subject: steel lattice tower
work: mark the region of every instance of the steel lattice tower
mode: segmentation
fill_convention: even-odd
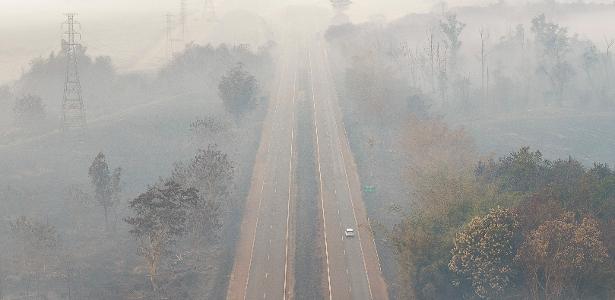
[[[208,22],[211,22],[216,20],[216,12],[215,7],[214,0],[205,0],[204,4],[203,13],[203,19]]]
[[[186,29],[187,15],[187,5],[186,0],[180,0],[180,15],[181,35],[181,39],[183,44],[185,44],[186,40],[185,33]]]
[[[78,70],[77,57],[81,48],[80,42],[81,34],[74,28],[80,24],[75,21],[75,13],[68,13],[66,22],[62,25],[65,30],[62,42],[62,46],[66,56],[67,63],[64,90],[64,95],[62,107],[62,114],[63,129],[80,129],[85,127],[86,123],[85,109],[81,91],[81,87]]]
[[[166,54],[167,62],[171,61],[174,55],[174,43],[173,32],[175,27],[174,22],[174,16],[171,14],[167,13],[166,16]]]

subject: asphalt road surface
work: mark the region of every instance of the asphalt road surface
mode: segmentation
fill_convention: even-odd
[[[321,241],[315,238],[314,242],[323,244],[322,276],[326,281],[322,287],[325,299],[388,299],[387,289],[381,273],[378,257],[361,195],[361,187],[357,171],[344,128],[326,52],[320,38],[287,49],[279,60],[277,93],[271,102],[264,126],[252,179],[251,189],[246,203],[234,265],[227,294],[227,299],[302,299],[301,295],[293,295],[293,229],[294,161],[301,158],[295,156],[295,144],[297,81],[299,69],[308,70],[308,93],[313,110],[318,194],[323,221]],[[354,228],[357,234],[354,238],[344,238],[345,228]]]

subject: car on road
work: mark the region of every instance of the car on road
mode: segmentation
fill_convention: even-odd
[[[355,236],[355,232],[353,228],[347,228],[344,233],[345,237],[350,238],[354,237]]]

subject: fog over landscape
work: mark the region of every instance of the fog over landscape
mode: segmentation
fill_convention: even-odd
[[[255,0],[127,0],[2,0],[0,4],[0,239],[0,299],[603,299],[615,299],[615,1],[416,0]]]

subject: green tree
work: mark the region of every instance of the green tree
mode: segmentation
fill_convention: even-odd
[[[531,29],[535,36],[535,42],[538,44],[539,58],[540,63],[538,67],[538,71],[547,77],[552,88],[552,93],[560,104],[562,103],[566,85],[572,78],[575,72],[573,68],[565,57],[570,50],[570,39],[566,28],[560,26],[554,23],[548,22],[544,14],[541,14],[533,19]]]
[[[258,84],[256,78],[244,69],[243,64],[239,63],[228,71],[228,73],[223,76],[218,86],[219,94],[220,98],[222,99],[227,110],[238,119],[247,112],[255,107],[258,88]]]
[[[12,239],[10,245],[13,249],[14,259],[12,269],[28,281],[33,280],[37,289],[37,297],[47,297],[40,294],[39,286],[41,278],[50,277],[58,271],[57,269],[59,262],[58,250],[59,246],[59,236],[54,226],[21,216],[17,218],[14,222],[10,222],[10,235]],[[27,289],[25,293],[30,293]]]
[[[28,95],[23,97],[17,98],[13,107],[13,112],[15,113],[15,117],[18,123],[25,124],[29,124],[34,122],[41,121],[45,116],[45,110],[44,105],[41,98],[37,96],[32,95]]]
[[[492,299],[500,297],[515,284],[516,276],[516,269],[513,262],[516,252],[516,243],[519,233],[519,222],[517,213],[509,209],[498,208],[492,210],[485,216],[473,218],[455,237],[454,247],[449,265],[450,270],[458,276],[455,285],[465,288],[470,287],[474,294],[483,299]]]
[[[544,159],[540,151],[531,152],[529,147],[522,147],[519,151],[511,153],[507,156],[500,158],[498,162],[479,163],[476,174],[487,181],[497,183],[504,192],[532,192],[538,189],[545,181],[545,175],[550,163]]]
[[[466,25],[458,20],[456,14],[448,14],[444,21],[440,21],[440,27],[446,38],[446,42],[450,50],[450,63],[454,70],[458,58],[458,54],[462,44],[460,37],[461,34]]]
[[[124,220],[132,226],[130,233],[139,241],[138,254],[145,259],[152,289],[157,293],[159,292],[158,278],[159,274],[159,269],[164,258],[173,253],[172,246],[188,231],[188,217],[197,205],[199,201],[198,190],[193,188],[187,188],[174,181],[168,181],[158,186],[152,186],[146,191],[130,202],[129,206],[132,210],[134,215]]]
[[[94,188],[95,198],[98,204],[103,207],[105,220],[105,228],[108,228],[108,216],[109,212],[114,205],[116,205],[119,200],[121,173],[121,168],[116,168],[111,175],[111,173],[105,156],[101,151],[95,158],[89,168],[88,174]]]

